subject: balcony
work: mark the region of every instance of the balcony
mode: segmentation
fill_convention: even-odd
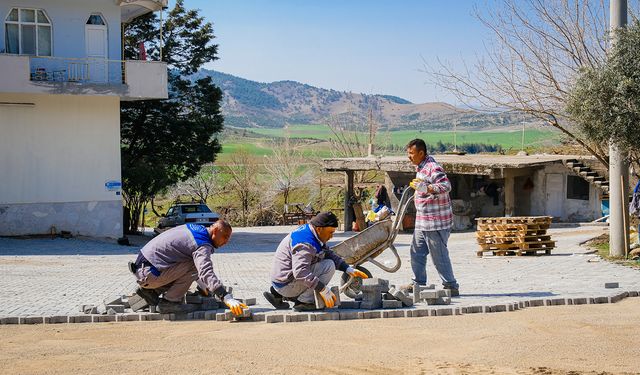
[[[39,57],[7,54],[0,54],[0,93],[20,93],[74,95],[117,96],[124,100],[164,99],[168,97],[167,84],[167,67],[165,62],[141,61],[132,60],[128,61],[82,58]]]

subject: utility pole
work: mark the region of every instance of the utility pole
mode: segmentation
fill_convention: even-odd
[[[627,211],[628,199],[627,200],[628,184],[628,151],[619,148],[614,142],[610,142],[609,151],[610,214],[610,256],[621,257],[625,256],[627,252],[626,246],[629,228],[626,224],[625,216]],[[616,29],[627,26],[627,0],[610,0],[610,21],[611,41],[610,45],[614,46],[617,40],[615,33]]]

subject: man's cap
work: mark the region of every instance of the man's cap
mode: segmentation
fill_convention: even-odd
[[[327,212],[322,212],[313,217],[310,221],[310,225],[311,224],[316,227],[338,227],[338,220],[335,214],[329,211],[325,211]]]

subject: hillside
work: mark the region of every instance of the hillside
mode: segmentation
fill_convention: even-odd
[[[523,115],[506,113],[483,113],[457,108],[449,104],[439,102],[416,104],[398,97],[387,95],[370,95],[324,89],[293,81],[281,81],[269,83],[262,83],[215,71],[203,69],[196,73],[193,78],[209,76],[225,93],[222,107],[226,125],[235,127],[280,128],[286,123],[293,124],[319,124],[331,121],[345,121],[362,124],[366,123],[370,111],[381,129],[413,129],[450,130],[454,124],[461,129],[481,130],[506,127],[516,125],[520,127],[523,121],[530,122]]]

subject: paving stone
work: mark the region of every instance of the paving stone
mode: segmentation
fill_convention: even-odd
[[[406,295],[406,294],[399,290],[395,290],[392,294],[397,299],[401,301],[405,307],[409,307],[414,305],[414,301],[412,297]]]
[[[148,314],[141,314],[140,316],[140,320],[147,321],[155,321],[162,320],[162,314],[156,313],[150,313]]]
[[[57,324],[68,323],[69,321],[69,317],[65,315],[56,315],[58,316],[54,316],[48,317],[48,318],[46,322],[48,324]]]
[[[193,319],[200,320],[206,319],[205,318],[205,311],[195,311],[193,314]]]
[[[79,310],[79,311],[84,313],[86,314],[90,314],[93,312],[91,312],[95,307],[95,305],[91,304],[87,304],[83,305],[80,305]]]
[[[148,309],[149,313],[157,313],[157,307],[155,305],[151,305],[147,307],[149,308]]]
[[[347,301],[342,301],[340,307],[339,305],[339,309],[359,309],[360,307],[361,302],[359,301],[353,301],[345,300]]]
[[[140,314],[134,313],[127,313],[125,314],[121,314],[116,316],[118,322],[125,322],[138,321],[142,320]]]
[[[447,305],[451,303],[451,297],[440,297],[433,299],[434,298],[430,298],[425,300],[426,301],[428,305]]]
[[[437,297],[451,297],[451,290],[447,289],[438,289],[440,290],[436,290],[437,294]]]
[[[204,319],[207,320],[216,320],[216,314],[219,312],[216,310],[208,310],[204,311]]]
[[[104,304],[100,304],[96,306],[97,310],[96,314],[107,314],[108,309],[106,305]]]
[[[266,317],[266,322],[269,323],[279,323],[284,322],[284,315],[282,314],[267,314]]]
[[[251,306],[256,305],[257,300],[255,299],[257,298],[240,298],[239,300],[243,303],[248,306]]]
[[[611,303],[615,303],[620,301],[624,299],[628,296],[628,294],[627,292],[623,292],[609,297],[609,302]]]
[[[30,317],[20,317],[19,320],[19,324],[42,324],[45,322],[44,321],[43,317],[39,316],[32,316]]]
[[[383,300],[396,300],[396,298],[388,292],[385,292],[382,296]],[[394,289],[396,288],[390,288],[390,290]]]
[[[227,321],[231,319],[231,317],[232,313],[229,311],[224,311],[226,312],[218,313],[216,315],[216,321]]]
[[[565,300],[565,304],[568,305],[573,305],[573,299],[571,298],[566,298]]]
[[[131,309],[135,312],[141,310],[150,305],[144,299],[135,293],[128,298],[128,299]]]
[[[586,304],[588,303],[588,299],[584,297],[575,297],[577,298],[572,298],[572,304],[575,305],[581,305]]]
[[[116,316],[114,315],[93,315],[93,322],[115,322],[116,320]]]
[[[381,317],[381,311],[362,311],[357,313],[357,318],[360,319],[376,319]]]
[[[454,314],[455,315],[462,315],[462,312],[460,307],[455,307],[457,308],[453,308]]]
[[[176,320],[177,316],[176,314],[160,314],[163,321],[164,320],[172,321]]]
[[[438,308],[440,309],[436,309],[432,310],[435,311],[437,317],[438,316],[449,316],[454,314],[453,309],[451,308]]]
[[[265,322],[266,320],[266,314],[264,313],[254,313],[252,316],[252,320],[256,322]]]
[[[106,305],[123,305],[122,296],[115,296],[113,297],[107,298],[103,300],[103,303]]]
[[[609,297],[599,296],[601,297],[594,297],[593,299],[593,303],[596,304],[609,303]]]
[[[638,296],[638,292],[636,291],[628,291],[629,297],[636,297]]]
[[[527,306],[525,306],[525,301],[518,301],[518,302],[519,309],[523,309]]]
[[[309,321],[309,314],[307,313],[294,313],[292,314],[285,314],[285,322],[304,322]]]
[[[339,314],[339,319],[342,320],[349,320],[358,319],[358,312],[356,311],[340,311]]]
[[[68,319],[69,323],[90,323],[93,321],[92,317],[94,316],[92,315],[76,315],[74,316],[69,316]]]
[[[403,310],[390,310],[388,311],[383,311],[382,313],[382,317],[385,318],[396,318],[405,317],[405,311]]]
[[[5,318],[0,318],[0,324],[2,325],[15,324],[19,324],[19,317],[3,317]]]
[[[419,296],[420,300],[429,299],[435,299],[439,297],[439,291],[435,290],[427,290],[419,292]]]
[[[496,305],[492,305],[491,308],[491,312],[505,312],[507,311],[507,307],[506,304],[500,304]]]
[[[429,316],[430,314],[430,309],[421,308],[417,308],[419,309],[409,310],[407,311],[411,311],[411,317],[422,317]]]
[[[206,310],[214,310],[220,308],[220,302],[219,302],[214,298],[206,297],[202,299],[201,309]]]
[[[537,307],[546,305],[545,304],[545,300],[543,299],[533,299],[535,300],[530,300],[528,301],[530,306],[533,307]]]
[[[483,307],[481,306],[467,306],[465,311],[462,312],[466,314],[478,313],[482,313],[483,311]]]
[[[339,320],[340,318],[340,313],[338,312],[320,312],[318,313],[310,313],[309,316],[309,320],[312,321],[320,321],[335,320]]]
[[[565,305],[566,303],[566,302],[564,298],[552,298],[550,299],[546,299],[545,301],[545,305],[548,306]]]
[[[617,282],[608,282],[604,284],[604,287],[608,289],[613,288],[619,288],[619,283]]]
[[[125,312],[125,308],[124,305],[118,305],[112,304],[114,305],[106,305],[107,309],[111,309],[117,313],[123,313]]]
[[[393,309],[402,308],[403,305],[402,302],[394,299],[395,300],[383,300],[382,307],[386,309],[393,308]]]
[[[382,308],[382,300],[374,302],[365,301],[361,302],[360,307],[362,309],[370,310]]]
[[[369,289],[373,287],[380,287],[384,289],[386,288],[387,289],[383,291],[385,292],[389,290],[389,284],[388,280],[378,278],[374,277],[374,278],[363,279],[362,282],[362,286],[363,290]]]

